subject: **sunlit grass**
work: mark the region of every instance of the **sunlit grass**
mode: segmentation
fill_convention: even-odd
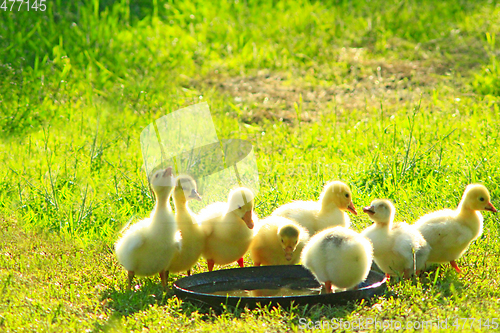
[[[52,1],[46,13],[0,13],[0,134],[0,234],[0,330],[23,331],[144,330],[252,331],[299,330],[299,318],[306,317],[314,321],[340,318],[345,321],[359,319],[440,320],[470,317],[493,319],[500,309],[499,278],[499,217],[486,211],[484,232],[459,262],[466,274],[459,276],[446,265],[430,271],[422,280],[393,282],[383,297],[342,307],[300,307],[292,309],[225,310],[221,315],[162,293],[157,277],[138,280],[139,290],[126,293],[126,275],[114,257],[112,247],[122,226],[147,216],[154,205],[143,168],[139,136],[145,126],[166,113],[202,101],[208,101],[219,138],[240,138],[253,143],[261,178],[256,211],[263,218],[280,205],[295,199],[317,199],[326,180],[341,179],[351,186],[355,206],[362,207],[378,197],[391,198],[397,207],[396,219],[411,222],[430,210],[456,207],[467,183],[482,182],[490,191],[495,208],[500,206],[499,110],[495,35],[499,35],[499,10],[495,2],[371,1],[346,2],[292,1],[272,3],[252,1],[134,3],[94,1],[86,4]],[[360,230],[370,223],[367,216],[352,217],[354,229]],[[194,272],[206,271],[205,263],[200,262]]]

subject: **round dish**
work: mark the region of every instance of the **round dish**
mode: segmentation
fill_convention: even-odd
[[[365,281],[359,285],[359,289],[327,294],[319,292],[321,285],[307,269],[300,265],[283,265],[279,266],[267,266],[226,269],[197,274],[177,280],[173,286],[176,296],[184,300],[213,307],[217,307],[223,304],[236,307],[256,308],[259,303],[261,306],[278,304],[286,308],[292,305],[307,305],[319,304],[342,305],[348,302],[364,299],[369,299],[376,295],[380,295],[384,293],[386,286],[386,279],[384,275],[372,270]]]

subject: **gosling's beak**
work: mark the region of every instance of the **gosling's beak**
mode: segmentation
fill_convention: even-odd
[[[288,246],[284,249],[285,253],[285,258],[288,262],[289,261],[293,258],[292,257],[294,249],[290,246]]]
[[[254,225],[254,223],[252,219],[252,210],[248,211],[247,211],[243,217],[243,220],[247,225],[249,229],[253,229]]]
[[[372,215],[375,213],[374,208],[373,206],[367,206],[369,207],[364,207],[362,208],[364,213],[366,213],[371,216]]]
[[[357,215],[357,212],[352,201],[351,201],[347,207],[347,210],[354,214],[355,215]]]
[[[198,192],[194,189],[191,192],[191,193],[189,197],[190,199],[194,199],[198,201],[201,201],[202,199]]]
[[[171,178],[173,174],[172,173],[172,167],[169,167],[160,172],[156,173],[155,178],[157,179],[158,183],[157,185],[162,186],[173,186],[174,184],[172,183],[173,179]]]
[[[484,209],[492,212],[497,212],[497,210],[491,203],[490,201]]]
[[[163,174],[163,177],[167,177],[172,175],[172,167],[167,167],[169,168],[166,168]]]

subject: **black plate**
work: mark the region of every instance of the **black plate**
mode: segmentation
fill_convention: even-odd
[[[279,304],[286,309],[293,303],[295,305],[318,304],[343,305],[350,301],[369,299],[375,295],[382,295],[386,287],[386,279],[384,275],[372,270],[365,281],[359,285],[359,289],[327,294],[282,296],[231,296],[210,294],[214,292],[233,290],[276,289],[285,286],[290,289],[309,288],[319,288],[320,284],[314,277],[309,270],[299,265],[282,265],[278,266],[266,266],[226,269],[197,274],[177,280],[173,286],[177,297],[190,302],[217,307],[223,304],[236,307],[256,308],[258,303],[262,306],[270,304],[275,305]]]

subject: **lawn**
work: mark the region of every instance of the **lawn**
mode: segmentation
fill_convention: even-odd
[[[372,0],[368,1],[160,1],[98,1],[85,2],[53,0],[47,2],[45,11],[0,8],[0,331],[151,331],[250,332],[299,331],[336,317],[337,322],[393,321],[405,327],[427,321],[448,323],[448,330],[491,331],[500,314],[500,219],[497,213],[484,212],[484,231],[458,263],[465,273],[458,275],[448,264],[431,268],[422,278],[405,281],[393,279],[384,296],[340,307],[316,306],[291,308],[225,309],[222,314],[178,300],[172,292],[164,293],[158,278],[138,278],[135,291],[126,291],[126,273],[114,257],[113,245],[123,224],[148,216],[154,204],[143,168],[139,136],[144,127],[165,114],[199,102],[208,102],[219,138],[247,139],[254,146],[261,187],[256,199],[256,213],[264,218],[280,205],[295,199],[317,199],[325,182],[338,178],[350,185],[358,212],[376,198],[390,198],[397,208],[396,219],[413,223],[419,216],[436,209],[456,207],[467,184],[478,181],[489,189],[494,207],[500,208],[500,83],[499,50],[494,37],[500,35],[500,5],[495,1]],[[353,229],[360,231],[371,223],[366,215],[351,216]],[[199,261],[193,272],[206,272],[206,263]],[[326,333],[333,329],[324,324],[316,326]]]

